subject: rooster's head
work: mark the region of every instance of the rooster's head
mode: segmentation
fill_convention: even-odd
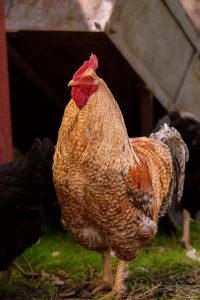
[[[79,108],[80,108],[84,107],[87,103],[89,96],[93,94],[93,93],[97,91],[99,82],[95,71],[98,67],[98,60],[96,56],[97,55],[91,54],[89,61],[85,61],[82,66],[78,69],[74,75],[72,80],[69,82],[68,86],[72,86],[72,93],[71,91],[72,98],[75,102]]]

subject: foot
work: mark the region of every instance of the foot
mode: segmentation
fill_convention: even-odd
[[[99,298],[99,300],[106,300],[111,299],[120,300],[122,295],[122,291],[120,290],[119,290],[112,288],[114,289],[110,292]]]
[[[180,242],[184,247],[186,250],[191,250],[193,248],[189,241],[190,240],[186,237],[185,239],[184,235],[180,240]]]
[[[99,284],[101,285],[99,285],[94,289],[93,290],[91,294],[94,296],[95,295],[96,295],[101,292],[108,292],[112,290],[113,282],[106,281],[108,282],[102,281],[103,282]]]
[[[126,261],[120,260],[119,261],[117,268],[114,285],[111,291],[100,298],[98,299],[101,300],[106,300],[111,299],[113,298],[117,300],[121,299],[121,297],[124,291],[124,275],[125,269],[127,264]]]

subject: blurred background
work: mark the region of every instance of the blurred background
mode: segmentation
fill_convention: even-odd
[[[0,134],[1,138],[0,149],[0,162],[11,160],[13,146],[23,153],[27,151],[35,137],[50,137],[55,143],[64,108],[70,99],[70,91],[67,86],[75,71],[92,52],[98,56],[100,63],[98,74],[104,78],[119,104],[125,119],[126,125],[130,136],[148,135],[160,117],[171,110],[190,111],[200,118],[200,62],[199,58],[200,44],[199,34],[200,24],[200,0],[164,0],[160,1],[136,0],[132,1],[112,0],[97,0],[93,1],[81,0],[62,1],[36,0],[25,1],[21,0],[1,0],[0,13],[1,18],[0,61],[0,88],[1,92],[0,111]],[[6,64],[8,58],[8,69]]]
[[[181,234],[178,230],[170,236],[158,235],[154,240],[151,247],[145,248],[138,258],[130,266],[131,274],[128,284],[128,291],[135,291],[135,299],[171,299],[177,293],[181,296],[175,299],[199,299],[200,258],[190,244],[190,220],[199,214],[200,176],[200,39],[200,0],[33,0],[0,0],[0,164],[7,163],[5,167],[1,164],[0,189],[0,259],[4,262],[3,252],[8,257],[7,264],[0,266],[0,271],[6,269],[13,259],[33,244],[25,253],[34,269],[40,272],[43,281],[26,281],[15,274],[13,298],[7,298],[9,288],[0,283],[0,299],[59,299],[58,295],[75,284],[75,288],[64,297],[79,297],[80,292],[77,288],[81,279],[87,282],[93,280],[100,271],[100,260],[97,254],[85,250],[73,242],[62,228],[60,220],[60,212],[54,189],[52,174],[52,164],[54,149],[64,109],[71,97],[71,91],[67,85],[74,73],[93,52],[99,59],[98,75],[104,79],[118,103],[124,117],[129,136],[148,136],[160,124],[167,122],[179,130],[190,151],[190,159],[186,171],[186,184],[180,208],[172,207],[163,226],[165,231],[171,234],[171,229],[179,225],[183,226],[182,244],[191,252],[184,253],[179,241]],[[200,253],[200,222],[195,220],[192,225],[191,236],[192,244]],[[15,244],[20,240],[19,236],[25,231],[31,239],[31,243],[26,241],[19,251]],[[22,183],[28,181],[23,194],[13,189],[11,177],[16,179],[16,187],[24,187]],[[27,153],[37,137],[42,140],[47,137],[53,140],[42,144],[38,140],[26,157],[22,155]],[[24,172],[23,165],[32,172],[36,182]],[[40,243],[34,244],[41,235],[40,227],[44,227],[45,231]],[[18,163],[7,164],[21,156],[21,169]],[[28,156],[30,160],[34,158],[35,167],[29,167],[27,160]],[[9,257],[7,248],[18,251]],[[37,225],[38,230],[29,229],[28,225]],[[17,226],[17,221],[21,221],[19,230],[14,230]],[[19,262],[26,267],[26,263],[19,257]],[[35,213],[29,198],[35,203]],[[41,206],[45,207],[40,220]],[[180,293],[177,288],[177,282],[181,284]],[[45,168],[41,173],[42,160]],[[21,222],[22,216],[26,219],[26,223]],[[22,194],[26,201],[23,205]],[[37,233],[32,239],[31,233]],[[29,218],[29,210],[33,219]],[[39,184],[44,181],[44,186]],[[20,204],[22,209],[19,214]]]

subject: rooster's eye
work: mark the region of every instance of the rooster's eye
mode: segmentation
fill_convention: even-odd
[[[93,78],[90,76],[89,76],[85,78],[87,81],[93,81]]]

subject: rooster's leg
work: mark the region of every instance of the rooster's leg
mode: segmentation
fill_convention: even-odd
[[[119,262],[117,268],[115,280],[112,290],[99,299],[100,300],[105,300],[109,299],[113,297],[117,300],[121,299],[122,294],[124,290],[124,274],[127,263],[127,262],[123,260],[119,260]]]
[[[189,250],[193,247],[190,244],[190,215],[189,210],[188,212],[185,208],[183,211],[183,234],[181,240],[180,240],[184,245],[187,250]]]
[[[96,295],[98,293],[102,291],[108,291],[112,289],[113,283],[113,278],[111,265],[110,260],[110,251],[106,252],[104,252],[102,256],[103,273],[101,281],[101,284],[95,288],[92,292],[92,295]]]

